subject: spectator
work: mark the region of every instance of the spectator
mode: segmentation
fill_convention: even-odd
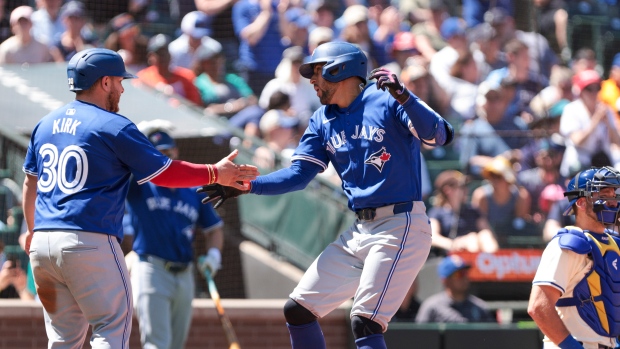
[[[488,181],[473,191],[471,203],[473,207],[479,210],[482,215],[488,219],[490,225],[498,240],[500,247],[507,246],[508,237],[512,235],[517,235],[530,232],[525,230],[527,225],[531,220],[530,214],[531,210],[531,197],[526,189],[517,185],[515,172],[509,160],[502,156],[497,156],[483,168],[482,177]]]
[[[452,109],[459,120],[458,124],[462,124],[462,121],[474,118],[476,113],[475,108],[475,103],[477,94],[479,79],[479,74],[477,66],[472,53],[468,51],[464,51],[459,54],[459,56],[450,69],[450,74],[452,78],[453,91],[450,101]]]
[[[308,48],[308,52],[313,52],[315,48],[324,43],[334,40],[334,31],[327,27],[316,27],[309,33]]]
[[[575,225],[575,215],[564,215],[563,213],[568,209],[570,205],[569,201],[564,198],[560,200],[554,201],[551,205],[543,229],[543,241],[548,242],[553,238],[562,227]]]
[[[450,101],[448,96],[445,91],[441,89],[433,77],[428,72],[424,58],[413,60],[408,66],[403,69],[400,76],[407,89],[423,100],[434,110],[442,115],[446,115]]]
[[[194,0],[196,9],[213,18],[211,27],[212,29],[212,38],[222,44],[224,53],[227,58],[227,71],[237,72],[236,65],[239,58],[239,40],[236,35],[233,23],[233,6],[238,0]]]
[[[573,90],[579,98],[565,106],[560,121],[560,133],[565,138],[566,148],[560,169],[560,173],[564,176],[577,171],[587,168],[591,165],[599,166],[614,165],[618,162],[618,152],[617,148],[620,143],[620,135],[615,125],[615,117],[608,106],[597,99],[601,84],[600,74],[593,70],[585,70],[573,76]]]
[[[206,107],[206,111],[211,114],[230,116],[240,111],[249,106],[256,104],[256,98],[251,89],[240,76],[226,72],[226,58],[223,53],[221,45],[216,41],[209,38],[205,38],[196,52],[196,61],[194,64],[194,72],[197,77],[193,82],[198,89],[203,103]]]
[[[276,78],[268,82],[264,88],[259,100],[259,104],[263,109],[267,109],[270,98],[275,91],[281,91],[289,95],[291,100],[292,113],[305,125],[310,117],[321,105],[312,85],[299,73],[299,67],[303,62],[305,55],[302,48],[298,46],[294,46],[286,49],[283,53],[282,60],[276,70]]]
[[[553,68],[548,86],[538,92],[530,102],[529,106],[533,114],[534,121],[547,117],[549,112],[553,106],[563,100],[568,102],[573,100],[574,96],[572,90],[572,82],[573,72],[570,68],[562,66],[557,66]]]
[[[461,134],[457,143],[460,154],[461,167],[469,169],[469,172],[475,175],[479,175],[482,167],[494,157],[502,154],[510,158],[515,157],[518,149],[522,147],[524,138],[521,134],[528,128],[520,123],[518,117],[508,122],[504,116],[507,110],[507,102],[504,96],[507,87],[485,81],[479,87],[476,102],[477,117],[465,123],[460,130]]]
[[[24,300],[33,300],[34,296],[30,292],[27,287],[27,277],[26,273],[19,264],[19,261],[13,256],[7,257],[3,251],[4,249],[4,243],[0,240],[0,299],[17,298]]]
[[[275,71],[280,61],[285,47],[281,41],[280,22],[277,2],[270,0],[240,0],[233,5],[233,23],[235,32],[240,41],[239,52],[239,68],[240,72],[251,88],[255,95],[260,95],[264,87],[275,75]]]
[[[447,45],[441,34],[440,28],[444,20],[447,16],[446,8],[443,0],[430,0],[430,18],[414,25],[410,31],[416,36],[416,46],[423,56],[429,61],[431,61],[435,54]]]
[[[461,54],[465,54],[468,50],[468,43],[465,35],[466,31],[466,25],[463,19],[455,17],[450,17],[443,21],[441,25],[441,32],[442,38],[446,41],[446,45],[433,56],[430,62],[429,72],[435,79],[441,88],[450,96],[455,92],[454,80],[450,75],[451,68],[457,60]]]
[[[50,48],[50,52],[56,62],[65,62],[70,60],[75,53],[94,46],[94,38],[85,36],[82,31],[86,23],[86,14],[84,4],[78,1],[68,1],[61,9],[60,17],[66,29],[59,37],[54,38],[53,42]]]
[[[5,7],[6,1],[4,0],[0,0],[0,44],[10,37],[11,35],[11,25],[10,25],[8,13],[6,11]]]
[[[566,9],[566,4],[564,0],[535,0],[533,3],[536,9],[537,21],[538,26],[537,31],[545,37],[553,51],[566,62],[570,59],[570,50],[568,46],[567,32],[568,22],[568,13]]]
[[[30,31],[32,27],[31,16],[33,12],[32,8],[28,6],[19,6],[12,11],[10,18],[11,29],[14,35],[0,44],[0,65],[5,64],[22,64],[26,63],[31,64],[50,62],[52,59],[47,46],[41,43],[31,36]]]
[[[149,38],[157,34],[165,34],[170,36],[174,35],[180,21],[179,14],[179,3],[182,1],[156,0],[150,0],[146,1],[140,0],[131,0],[129,3],[128,13],[132,15],[140,27],[142,32]]]
[[[132,225],[134,233],[133,248],[139,260],[133,263],[131,271],[134,304],[139,323],[140,337],[143,348],[184,348],[189,331],[192,315],[192,301],[194,297],[193,249],[194,231],[199,231],[205,235],[207,256],[204,260],[209,262],[199,265],[202,273],[206,267],[213,276],[221,267],[221,253],[224,243],[223,222],[210,205],[202,205],[201,200],[205,196],[196,193],[194,188],[178,188],[174,189],[157,186],[151,182],[139,185],[134,178],[130,185],[127,197],[127,202],[130,208]],[[178,147],[166,130],[150,127],[148,121],[137,125],[157,150],[174,160],[178,158]],[[152,205],[155,201],[168,204]]]
[[[519,114],[526,123],[533,121],[533,117],[529,105],[534,96],[539,93],[542,89],[548,86],[548,79],[544,76],[534,71],[530,70],[530,59],[528,55],[530,48],[523,42],[517,39],[511,39],[504,47],[508,64],[508,66],[491,72],[487,78],[487,80],[497,84],[503,81],[510,81],[514,89],[514,96],[509,102],[506,118],[512,118]]]
[[[309,34],[309,28],[312,24],[312,19],[303,8],[297,7],[292,7],[284,13],[284,19],[282,26],[284,30],[282,39],[286,46],[295,46],[302,47],[305,53],[307,53]]]
[[[49,46],[53,44],[54,39],[62,34],[66,30],[60,15],[60,11],[63,0],[36,0],[37,10],[32,15],[32,28],[31,35],[38,41]]]
[[[595,70],[598,72],[602,72],[602,67],[598,64],[594,50],[588,47],[583,47],[576,51],[574,55],[571,62],[571,67],[575,75],[585,70]]]
[[[410,32],[399,32],[395,34],[389,52],[393,61],[385,65],[385,68],[393,72],[394,74],[399,75],[406,66],[414,60],[414,57],[420,55],[420,52],[416,49],[415,36]]]
[[[560,118],[564,108],[570,101],[562,100],[549,108],[545,117],[536,120],[529,125],[533,136],[526,145],[521,148],[519,152],[519,172],[525,171],[534,168],[538,166],[536,160],[538,153],[541,149],[554,149],[555,154],[560,156],[560,161],[565,150],[564,139],[559,133]],[[558,163],[557,167],[560,168]]]
[[[104,43],[105,48],[118,52],[121,56],[128,70],[137,71],[144,69],[147,65],[147,47],[149,38],[141,34],[141,30],[134,20],[132,15],[126,13],[122,13],[110,19],[110,24],[111,33],[106,39]]]
[[[485,80],[490,72],[494,70],[506,67],[507,65],[505,54],[501,50],[501,41],[498,33],[489,23],[481,23],[469,31],[467,35],[470,45],[470,49],[474,55],[476,63],[478,64],[479,75],[481,81]]]
[[[511,16],[514,16],[514,7],[515,5],[513,0],[500,0],[496,1],[482,0],[462,0],[462,15],[469,27],[474,27],[484,22],[485,20],[485,13],[495,7],[499,7]]]
[[[620,53],[617,53],[614,57],[611,66],[608,79],[602,82],[601,86],[601,90],[599,93],[599,99],[609,107],[610,107],[614,114],[617,126],[620,121]]]
[[[529,68],[532,73],[543,75],[548,80],[553,66],[559,64],[559,60],[556,54],[551,50],[547,41],[541,34],[533,32],[528,32],[516,29],[514,19],[508,12],[500,7],[494,7],[485,13],[484,17],[486,22],[492,25],[494,29],[498,32],[501,39],[501,47],[504,47],[511,40],[516,38],[525,44],[529,48],[528,53],[530,60]]]
[[[417,314],[419,310],[421,303],[417,296],[417,292],[419,287],[417,277],[413,282],[408,291],[401,305],[397,311],[392,318],[390,322],[414,322]]]
[[[330,0],[313,0],[307,4],[307,9],[312,19],[314,26],[310,28],[311,32],[318,27],[324,27],[332,30],[332,37],[334,34],[335,27],[334,25],[336,17],[335,15],[336,11],[335,7]],[[311,49],[310,52],[314,52]]]
[[[169,44],[169,50],[171,57],[171,65],[191,69],[195,60],[195,54],[202,41],[209,41],[214,40],[209,37],[212,33],[212,18],[200,11],[192,11],[185,15],[181,22],[181,35]]]
[[[358,46],[367,54],[369,61],[370,69],[384,65],[389,61],[387,53],[383,47],[373,39],[370,33],[369,26],[368,8],[362,5],[354,5],[348,7],[342,15],[342,21],[344,25],[340,34],[340,39]]]
[[[423,301],[416,317],[416,323],[457,323],[480,322],[493,322],[494,320],[488,310],[485,302],[479,298],[469,293],[470,289],[470,280],[468,276],[468,270],[472,267],[465,263],[459,256],[453,255],[444,258],[440,263],[438,267],[438,273],[444,287],[443,291],[430,297]]]
[[[274,169],[276,156],[283,156],[284,166],[290,165],[290,159],[298,143],[298,139],[296,134],[299,124],[299,120],[293,116],[287,115],[286,111],[281,109],[271,109],[264,114],[260,120],[259,126],[262,137],[266,143],[266,147],[260,147],[255,150],[253,161],[260,168]]]
[[[430,219],[433,239],[432,244],[435,249],[436,254],[444,256],[448,253],[458,251],[465,251],[473,253],[482,252],[492,253],[498,250],[498,244],[487,219],[478,210],[473,208],[469,202],[467,194],[468,189],[465,176],[461,172],[454,170],[447,170],[440,173],[435,180],[435,193],[433,204],[428,213]]]
[[[384,52],[390,52],[396,34],[401,32],[401,28],[404,27],[402,16],[396,7],[392,6],[388,6],[383,9],[378,16],[378,26],[372,36],[373,40],[384,48]],[[381,6],[374,6],[374,9],[381,9]],[[394,73],[398,74],[400,71]]]
[[[188,100],[197,105],[202,105],[199,92],[193,82],[195,77],[194,73],[191,70],[180,67],[170,68],[170,55],[168,50],[168,46],[171,40],[166,34],[158,34],[150,39],[147,46],[149,67],[139,71],[137,74],[139,81],[150,87],[162,92],[167,95],[176,94]]]

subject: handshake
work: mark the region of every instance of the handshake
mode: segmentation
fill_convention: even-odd
[[[199,193],[206,193],[208,197],[202,199],[202,203],[205,204],[218,200],[213,206],[214,210],[220,207],[223,202],[230,198],[235,198],[241,195],[246,194],[250,192],[249,185],[247,190],[241,190],[233,187],[225,186],[218,184],[212,184],[203,186],[196,191]],[[242,182],[236,182],[242,185]]]

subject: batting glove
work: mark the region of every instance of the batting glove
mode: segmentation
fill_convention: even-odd
[[[201,200],[203,204],[205,204],[218,200],[213,207],[216,209],[226,200],[230,198],[235,198],[241,195],[249,193],[249,190],[244,191],[232,187],[224,186],[217,184],[212,184],[203,186],[196,191],[199,193],[206,193],[207,197]]]
[[[207,255],[203,255],[199,257],[199,268],[203,273],[208,270],[211,276],[216,276],[215,275],[221,268],[221,255],[220,251],[216,248],[212,247],[208,251]]]
[[[399,81],[398,77],[394,73],[387,69],[383,68],[379,68],[372,70],[368,78],[369,80],[376,79],[377,81],[376,83],[377,89],[387,90],[401,105],[407,102],[409,98],[409,94],[407,91],[405,86]]]

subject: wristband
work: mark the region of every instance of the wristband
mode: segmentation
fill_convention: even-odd
[[[584,349],[583,345],[579,343],[576,339],[569,334],[562,342],[557,345],[561,349]]]
[[[212,165],[213,175],[213,182],[211,183],[216,183],[218,178],[218,170],[216,166],[214,165]]]

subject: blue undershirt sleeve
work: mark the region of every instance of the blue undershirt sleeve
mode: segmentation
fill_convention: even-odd
[[[441,116],[440,116],[414,94],[410,92],[410,97],[402,106],[419,136],[423,139],[430,140],[434,138]]]
[[[314,163],[307,161],[300,160],[294,161],[290,167],[281,169],[267,175],[257,177],[255,180],[251,181],[251,193],[259,195],[277,195],[304,189],[307,185],[322,169],[322,167]]]

